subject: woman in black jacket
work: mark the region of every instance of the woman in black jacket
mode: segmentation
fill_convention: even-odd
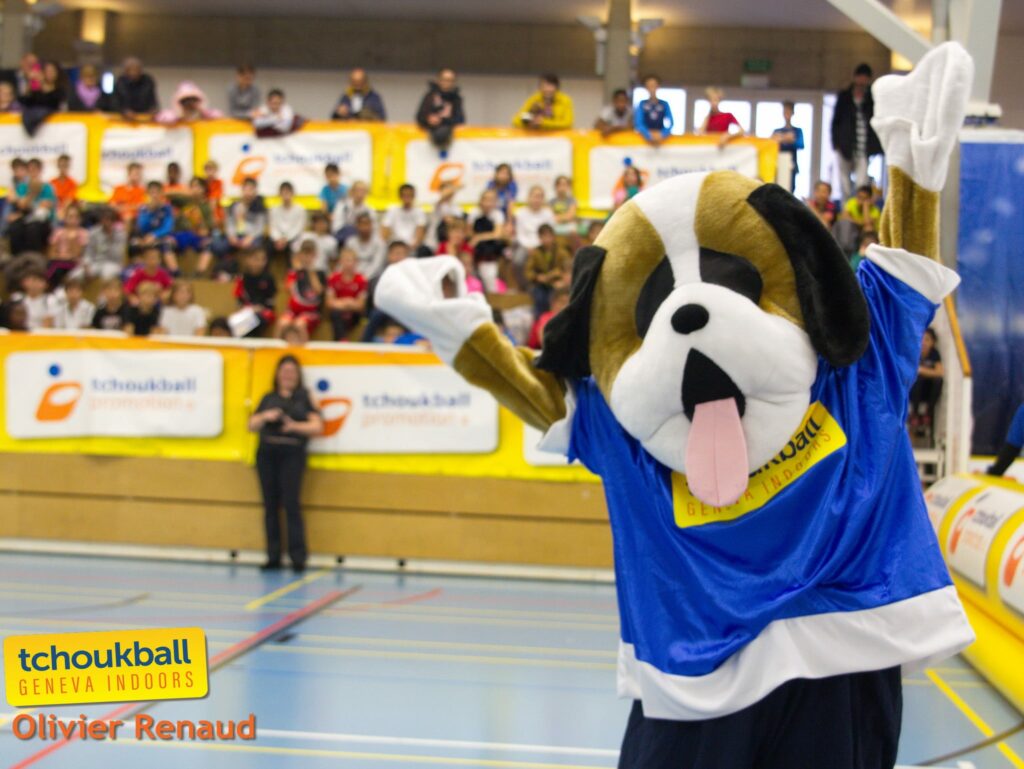
[[[441,151],[442,155],[446,154],[451,144],[454,127],[465,122],[462,98],[457,86],[455,71],[446,68],[440,71],[436,82],[429,83],[429,89],[422,100],[416,116],[417,123],[428,132],[431,142]]]
[[[285,508],[288,536],[288,550],[293,569],[297,573],[304,571],[307,555],[304,526],[301,513],[300,498],[301,483],[306,464],[308,439],[323,432],[323,421],[304,384],[300,362],[292,355],[286,355],[279,360],[275,372],[273,390],[264,396],[249,421],[249,429],[260,434],[256,463],[264,503],[267,555],[263,570],[281,569],[281,537],[279,513],[281,506]]]

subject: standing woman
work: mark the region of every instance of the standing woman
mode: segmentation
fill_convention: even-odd
[[[268,559],[261,569],[272,570],[281,569],[281,538],[279,512],[282,505],[286,511],[289,556],[295,573],[304,572],[307,554],[300,502],[301,481],[305,469],[308,439],[322,433],[323,421],[303,383],[301,366],[294,356],[286,355],[278,362],[275,372],[273,390],[264,396],[249,421],[249,430],[260,434],[256,465],[264,501],[266,537]]]

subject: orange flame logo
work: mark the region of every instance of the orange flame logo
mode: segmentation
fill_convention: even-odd
[[[457,186],[461,184],[465,173],[465,168],[463,163],[453,162],[443,162],[437,166],[430,182],[429,189],[433,192],[439,192],[442,184],[446,182],[451,182]]]
[[[1015,545],[1006,563],[1003,576],[1004,582],[1007,587],[1011,587],[1018,572],[1018,568],[1024,560],[1024,536],[1022,536]]]
[[[976,509],[972,507],[966,511],[964,515],[959,519],[955,525],[951,535],[949,548],[950,554],[954,554],[957,549],[959,541],[968,522],[976,513]]]
[[[236,167],[232,177],[232,183],[237,186],[241,186],[245,179],[250,177],[257,178],[265,171],[268,164],[267,159],[261,156],[251,156],[242,159]]]
[[[83,390],[82,386],[76,382],[59,382],[50,386],[43,394],[38,405],[35,416],[39,422],[55,422],[64,420],[70,416],[81,397]]]
[[[352,404],[350,398],[339,397],[335,398],[320,399],[320,407],[324,420],[324,426],[321,437],[330,437],[340,432],[352,410]]]

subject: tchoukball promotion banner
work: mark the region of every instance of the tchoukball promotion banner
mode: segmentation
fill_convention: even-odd
[[[249,436],[244,405],[249,393],[249,351],[244,349],[185,345],[140,339],[7,334],[0,337],[0,368],[3,372],[0,417],[0,451],[30,453],[81,453],[243,461],[248,455]]]
[[[280,183],[287,181],[293,185],[297,196],[316,196],[324,185],[324,168],[329,163],[335,163],[341,168],[344,183],[350,185],[355,181],[372,181],[373,142],[370,132],[365,130],[319,130],[308,128],[285,136],[268,138],[255,137],[250,127],[245,133],[221,133],[210,136],[207,148],[208,156],[217,160],[227,196],[240,195],[243,180],[255,177],[263,194],[276,195]]]
[[[170,128],[156,125],[137,126],[126,124],[112,124],[103,130],[100,146],[100,186],[107,195],[117,186],[126,183],[128,165],[138,162],[142,165],[144,182],[152,180],[165,181],[167,174],[167,165],[172,162],[178,163],[182,170],[183,183],[187,183],[192,174],[194,151],[193,131],[187,127]]]
[[[441,157],[437,149],[424,139],[414,139],[405,144],[405,180],[414,185],[421,196],[433,198],[443,182],[448,181],[460,185],[455,200],[461,204],[475,204],[493,177],[496,166],[501,163],[509,163],[516,181],[519,202],[524,202],[531,186],[540,185],[545,189],[546,196],[550,196],[556,178],[560,175],[573,176],[573,144],[568,136],[527,138],[515,137],[496,137],[490,138],[470,136],[455,142],[445,157]]]
[[[639,170],[645,188],[683,173],[722,170],[732,170],[755,179],[759,172],[759,156],[757,147],[747,144],[720,147],[714,143],[694,144],[664,145],[660,147],[608,145],[595,146],[589,150],[589,205],[594,208],[609,209],[614,207],[616,194],[622,187],[622,175],[627,162]]]
[[[28,159],[37,158],[43,162],[43,178],[49,180],[57,175],[57,159],[62,155],[68,155],[71,160],[70,175],[80,183],[86,179],[88,171],[87,152],[89,137],[88,127],[85,123],[57,120],[45,123],[34,136],[29,136],[20,122],[0,122],[0,187],[9,188],[11,184],[11,161],[16,158]]]

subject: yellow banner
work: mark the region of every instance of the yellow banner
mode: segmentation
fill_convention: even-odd
[[[370,204],[379,209],[397,202],[398,187],[407,181],[417,186],[421,205],[434,201],[438,179],[453,173],[463,184],[460,202],[472,206],[497,163],[509,162],[515,170],[522,198],[531,184],[541,183],[549,193],[556,175],[571,176],[581,215],[600,218],[608,211],[607,163],[600,163],[593,150],[625,150],[652,182],[678,171],[735,167],[766,181],[775,181],[778,145],[772,140],[746,137],[733,141],[720,153],[715,137],[672,137],[654,154],[638,135],[629,131],[603,138],[597,131],[577,130],[538,133],[515,128],[459,126],[452,149],[443,158],[428,142],[425,132],[411,124],[309,121],[293,134],[271,140],[256,137],[249,123],[233,120],[204,121],[171,129],[154,124],[129,124],[112,115],[65,115],[50,117],[36,138],[26,136],[17,115],[0,115],[0,131],[11,156],[42,157],[51,175],[58,153],[72,156],[72,176],[79,182],[79,198],[92,202],[107,200],[111,187],[122,182],[128,161],[143,162],[148,177],[161,178],[167,162],[174,161],[198,175],[205,175],[204,164],[212,157],[221,163],[220,175],[229,198],[243,176],[262,178],[261,192],[273,202],[279,182],[286,178],[301,188],[297,201],[309,208],[319,209],[318,191],[326,162],[339,162],[346,184],[362,179],[370,184]],[[745,147],[757,150],[753,163],[734,164],[727,155]],[[617,174],[621,172],[621,156],[614,163]]]
[[[243,461],[250,455],[247,406],[251,374],[250,349],[238,347],[184,344],[137,338],[18,334],[0,335],[0,405],[0,452],[89,454]],[[133,437],[133,430],[145,420],[187,418],[205,405],[195,402],[202,393],[169,392],[154,385],[150,394],[128,391],[129,386],[146,387],[146,381],[122,383],[117,362],[112,360],[110,368],[87,366],[87,381],[74,374],[83,354],[95,356],[102,364],[104,353],[156,353],[165,366],[176,367],[178,360],[200,359],[203,371],[218,360],[220,381],[217,406],[220,428],[201,429],[195,437]],[[204,383],[183,370],[180,387],[202,388]],[[75,420],[83,422],[80,429],[60,429]],[[87,390],[95,390],[94,402],[85,402],[90,394]],[[35,371],[37,360],[44,370]]]
[[[208,668],[205,636],[201,628],[175,628],[13,636],[4,638],[4,666],[7,702],[14,707],[200,698],[208,693]]]

